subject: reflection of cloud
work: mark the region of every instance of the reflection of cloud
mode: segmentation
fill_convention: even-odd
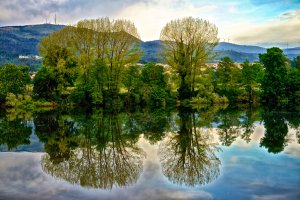
[[[141,147],[148,155],[144,163],[144,171],[136,184],[130,187],[122,188],[114,188],[110,191],[105,190],[87,189],[77,186],[69,184],[67,182],[55,179],[42,172],[40,161],[42,154],[24,153],[0,153],[0,199],[8,199],[12,200],[16,199],[29,200],[33,199],[46,200],[78,200],[85,199],[89,200],[104,199],[120,199],[121,196],[123,200],[135,200],[152,199],[156,200],[165,199],[213,199],[210,193],[198,189],[186,189],[181,187],[177,187],[169,183],[161,174],[159,160],[156,153],[157,151],[157,146],[153,146],[146,142],[142,139],[139,143]]]
[[[280,194],[272,195],[274,194],[266,195],[253,195],[251,199],[256,200],[277,200],[294,199],[299,199],[300,192],[296,193],[292,193],[284,194]]]
[[[293,129],[290,127],[289,126],[288,144],[285,148],[283,152],[284,153],[288,155],[293,157],[297,157],[300,158],[300,144],[298,142],[297,134],[295,129]]]

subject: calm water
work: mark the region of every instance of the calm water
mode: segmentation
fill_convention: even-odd
[[[0,199],[108,199],[300,199],[300,114],[289,112],[271,111],[265,108],[253,109],[234,109],[213,107],[208,109],[196,110],[186,110],[180,109],[169,111],[161,109],[130,112],[112,112],[108,113],[102,110],[96,110],[85,112],[76,109],[70,112],[54,111],[27,113],[8,110],[0,113]]]

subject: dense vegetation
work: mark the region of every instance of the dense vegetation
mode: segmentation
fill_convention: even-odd
[[[186,105],[195,104],[200,105],[206,105],[230,103],[256,103],[263,102],[281,105],[300,102],[300,56],[289,62],[281,49],[275,48],[268,49],[266,53],[259,54],[260,62],[251,63],[247,60],[241,65],[235,63],[228,57],[223,57],[215,69],[206,63],[215,57],[214,49],[218,42],[217,29],[213,24],[199,19],[187,18],[172,21],[165,26],[161,32],[162,54],[168,65],[149,63],[142,65],[137,64],[142,55],[139,36],[137,30],[132,22],[125,20],[111,20],[107,18],[100,19],[79,21],[75,27],[68,26],[42,39],[39,45],[39,51],[43,58],[42,67],[36,74],[34,79],[30,81],[28,67],[24,67],[8,64],[0,68],[0,102],[8,106],[18,106],[32,109],[41,106],[72,105],[95,105],[107,107],[118,105],[124,105],[131,107],[140,105],[163,106],[178,103]]]

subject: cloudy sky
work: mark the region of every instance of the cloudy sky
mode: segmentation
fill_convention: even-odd
[[[243,44],[258,44],[264,46],[274,45],[276,43],[281,43],[281,45],[300,46],[300,0],[196,0],[0,0],[0,26],[44,23],[47,19],[54,23],[54,15],[56,12],[57,18],[57,22],[61,24],[74,24],[80,19],[104,17],[129,19],[133,21],[138,29],[142,39],[145,41],[158,39],[162,28],[169,21],[173,19],[189,16],[197,17],[208,20],[218,26],[220,41],[228,41]]]

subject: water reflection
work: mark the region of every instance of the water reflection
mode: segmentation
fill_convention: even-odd
[[[283,151],[284,147],[285,147],[287,142],[286,138],[288,131],[288,126],[282,114],[275,112],[271,111],[269,112],[265,112],[262,114],[262,118],[264,122],[265,129],[266,129],[264,137],[261,140],[260,145],[265,147],[267,148],[269,152],[276,153]]]
[[[65,151],[65,149],[69,149],[70,140],[65,141],[63,138],[58,144],[57,147],[62,151],[67,152],[67,158],[58,162],[51,157],[51,155],[56,154],[51,152],[56,150],[51,148],[46,149],[47,154],[42,157],[42,168],[45,172],[54,176],[65,180],[73,184],[80,184],[81,186],[105,189],[110,189],[114,186],[120,187],[129,185],[136,182],[142,170],[142,166],[143,152],[136,144],[138,137],[137,135],[132,136],[131,133],[124,134],[122,130],[122,117],[118,114],[110,114],[106,116],[100,113],[96,114],[97,115],[88,116],[84,119],[80,118],[78,122],[70,122],[65,120],[60,123],[64,128],[59,129],[64,131],[58,134],[63,136],[67,135],[72,128],[68,125],[72,124],[74,129],[74,124],[76,124],[76,136],[78,133],[78,137],[72,142],[77,142],[78,147],[70,151]]]
[[[139,143],[141,137],[158,149],[159,165],[164,176],[171,182],[177,185],[186,185],[192,187],[199,185],[205,185],[212,182],[218,178],[220,174],[221,162],[218,156],[221,148],[225,146],[229,147],[241,141],[248,145],[256,144],[271,153],[276,154],[286,151],[285,147],[293,143],[293,147],[288,150],[300,151],[297,145],[295,148],[295,142],[300,142],[300,120],[299,113],[285,112],[278,110],[248,108],[244,109],[236,109],[221,107],[212,107],[203,109],[193,110],[180,109],[169,111],[163,109],[151,110],[141,110],[129,113],[125,112],[107,112],[99,109],[86,112],[73,112],[53,111],[39,112],[29,115],[14,115],[11,110],[6,114],[0,113],[0,147],[6,146],[7,148],[0,148],[1,151],[17,149],[19,145],[31,145],[31,139],[32,133],[37,136],[40,142],[44,143],[44,151],[47,153],[42,156],[41,165],[44,172],[58,179],[64,180],[70,183],[92,188],[99,188],[109,190],[136,184],[143,170],[143,162],[146,155]],[[262,135],[258,137],[254,136],[257,126],[264,127]],[[297,141],[290,141],[292,132],[296,134],[292,137]],[[288,152],[292,155],[299,155],[299,153]]]
[[[169,134],[162,142],[159,148],[160,159],[163,173],[168,179],[175,183],[191,186],[206,184],[217,178],[220,173],[220,161],[215,154],[219,149],[213,141],[213,139],[209,129],[206,130],[196,127],[195,113],[190,112],[183,110],[178,113],[179,119],[179,132]]]
[[[48,154],[49,158],[53,164],[57,164],[70,159],[72,152],[70,151],[78,146],[78,135],[77,130],[75,126],[75,122],[73,121],[67,116],[57,112],[49,111],[48,112],[38,113],[34,120],[35,130],[36,134],[39,138],[45,145],[44,146],[45,150]]]
[[[29,124],[30,123],[28,120],[24,119],[20,119],[16,118],[13,120],[4,116],[0,117],[0,145],[6,145],[7,149],[10,150],[15,149],[20,145],[26,144],[30,144],[30,142],[29,138],[32,132],[32,129]]]

